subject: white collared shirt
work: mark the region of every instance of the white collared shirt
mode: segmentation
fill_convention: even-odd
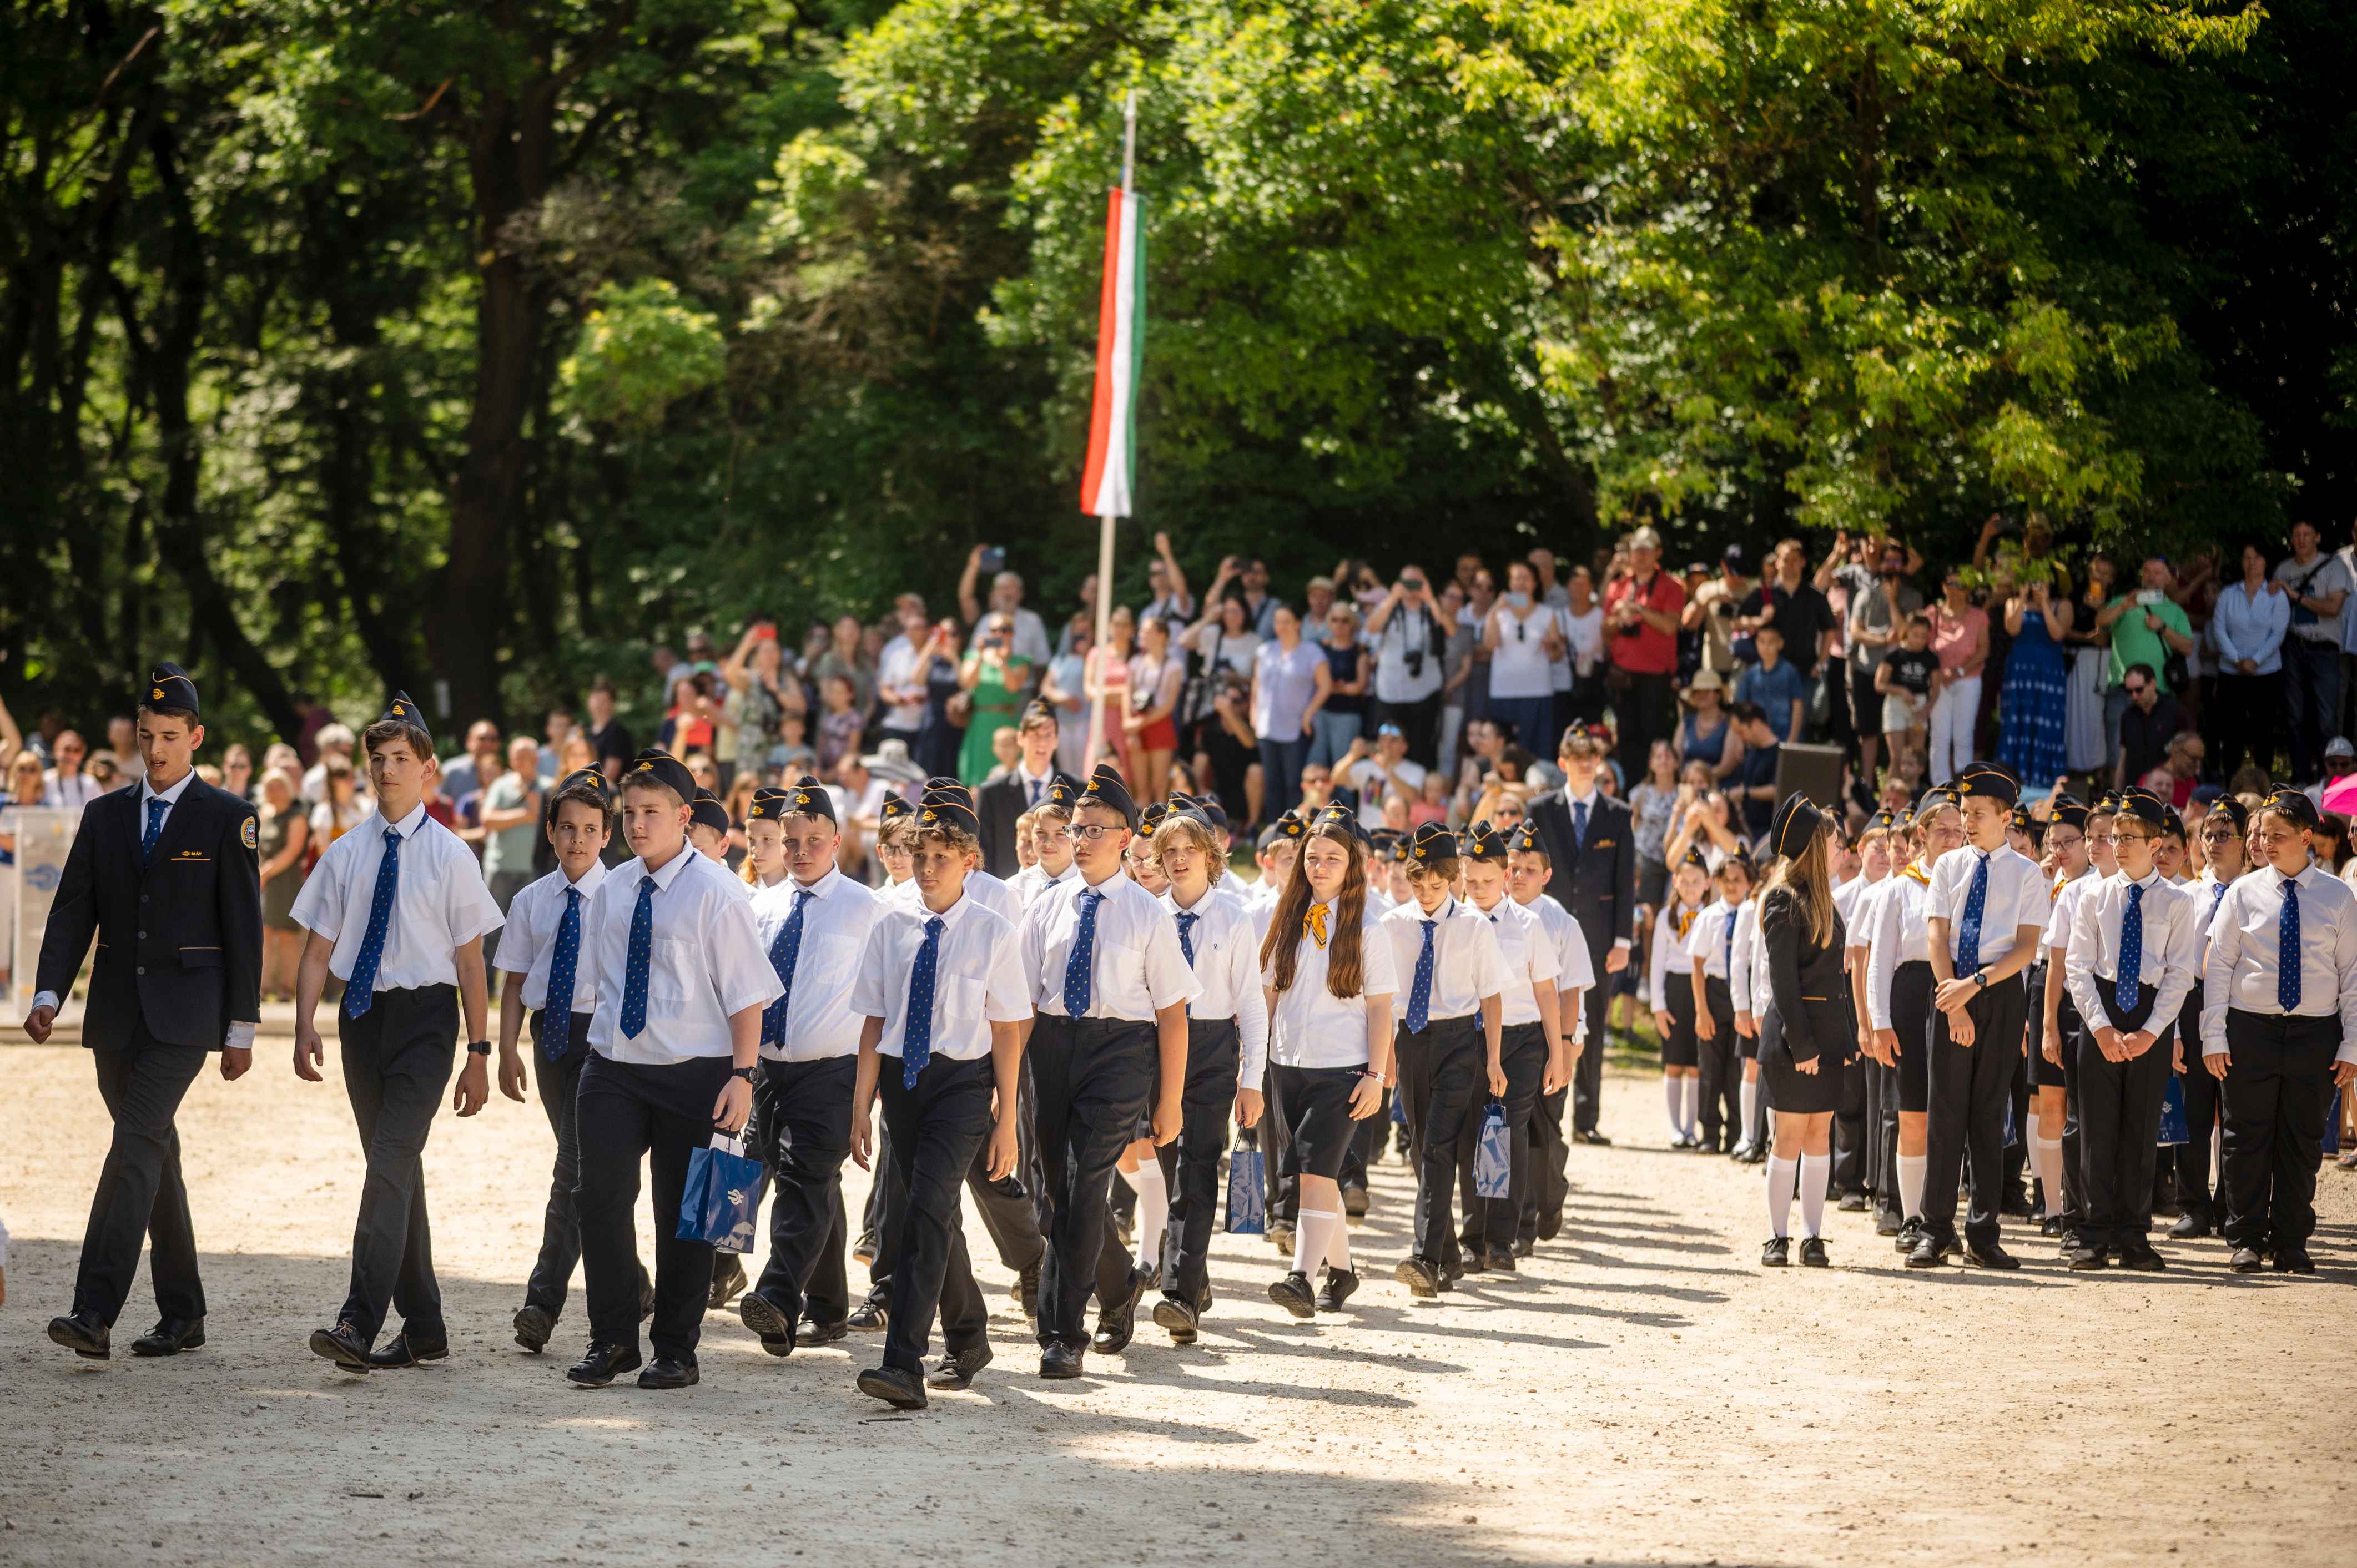
[[[1575,1040],[1586,1038],[1586,1009],[1577,1005],[1570,993],[1586,991],[1597,983],[1593,964],[1579,921],[1549,894],[1541,893],[1522,906],[1535,916],[1556,954],[1558,972],[1556,978],[1560,1004],[1559,1028]]]
[[[2195,893],[2152,872],[2140,882],[2131,882],[2125,873],[2094,879],[2080,897],[2065,960],[2066,983],[2083,1018],[2090,1028],[2101,1027],[2112,1018],[2101,996],[2105,982],[2118,981],[2123,922],[2131,902],[2131,888],[2142,888],[2139,911],[2142,931],[2136,979],[2156,992],[2148,1029],[2157,1036],[2172,1024],[2200,975],[2202,953]]]
[[[1740,906],[1729,906],[1723,897],[1705,908],[1688,933],[1684,950],[1687,962],[1675,966],[1684,973],[1692,973],[1694,961],[1700,961],[1706,977],[1730,981],[1732,931]]]
[[[588,1042],[599,1054],[618,1062],[659,1066],[733,1053],[730,1020],[736,1013],[774,1001],[783,991],[758,940],[751,904],[732,886],[740,879],[688,845],[651,874],[640,857],[616,865],[600,885],[585,922],[585,949],[595,956],[597,1004]],[[628,950],[640,886],[651,878],[656,889],[651,900],[651,938],[644,1027],[635,1038],[624,1036],[619,1021],[626,996]]]
[[[1759,1011],[1755,1004],[1755,997],[1766,990],[1765,953],[1759,940],[1758,897],[1748,898],[1737,910],[1730,991],[1734,1009],[1738,1015]]]
[[[858,965],[849,1004],[857,1016],[882,1020],[878,1054],[898,1059],[902,1056],[914,966],[931,918],[943,921],[937,943],[930,1053],[949,1059],[974,1060],[990,1055],[993,1023],[1021,1023],[1033,1016],[1016,935],[1006,918],[963,894],[939,918],[920,901],[894,900],[878,909]]]
[[[1054,782],[1055,771],[1053,761],[1045,774],[1033,775],[1020,758],[1010,774],[1023,790],[1024,808],[1027,811],[1036,808],[1045,801],[1047,789]]]
[[[2211,926],[2222,901],[2223,889],[2233,884],[2221,881],[2212,868],[2205,866],[2193,886],[2196,900],[2196,919],[2206,945]]]
[[[422,801],[392,828],[403,840],[392,913],[372,989],[379,992],[456,983],[455,950],[466,943],[501,927],[505,919],[489,891],[474,853],[446,828],[427,816]],[[339,980],[350,980],[368,927],[379,869],[384,858],[384,819],[373,809],[325,852],[296,896],[289,916],[300,927],[331,942],[329,971]]]
[[[2211,925],[2201,1025],[2202,1055],[2229,1055],[2225,1017],[2230,1007],[2267,1015],[2282,1015],[2277,989],[2280,922],[2286,877],[2272,866],[2248,873],[2231,884]],[[2301,995],[2296,1016],[2341,1016],[2342,1036],[2337,1060],[2357,1060],[2357,896],[2339,877],[2312,865],[2297,876],[2299,917]]]
[[[1870,1026],[1877,1030],[1892,1028],[1891,989],[1897,968],[1909,962],[1928,962],[1929,946],[1925,912],[1928,892],[1926,886],[1903,871],[1886,879],[1860,910],[1860,922],[1867,928],[1867,997]]]
[[[570,882],[561,867],[527,885],[511,899],[494,964],[499,970],[524,975],[521,999],[528,1010],[544,1009],[555,943],[566,908],[567,889],[579,892],[582,943],[576,961],[571,1012],[583,1014],[595,1012],[596,990],[594,968],[587,961],[588,905],[608,872],[601,861],[594,860],[577,883]]]
[[[767,1059],[797,1062],[856,1056],[864,1016],[853,1007],[851,998],[861,958],[883,900],[832,866],[818,880],[805,886],[788,875],[772,886],[754,888],[752,905],[758,942],[765,956],[770,953],[799,902],[803,920],[788,999],[782,1047],[764,1041],[759,1054]]]
[[[1506,976],[1502,995],[1501,1025],[1505,1027],[1543,1022],[1536,998],[1536,987],[1555,988],[1561,970],[1553,946],[1536,916],[1502,892],[1497,905],[1486,912],[1471,906],[1495,933]]]
[[[1079,878],[1081,875],[1076,863],[1069,863],[1061,875],[1049,875],[1039,863],[1018,871],[1006,884],[1017,902],[1018,908],[1026,909],[1049,888]]]
[[[2103,878],[2091,868],[2065,883],[2050,898],[2045,943],[2049,953],[2060,951],[2067,954],[2080,903],[2086,890]]]
[[[1415,902],[1399,906],[1375,918],[1379,928],[1388,940],[1401,987],[1394,1007],[1394,1017],[1404,1025],[1422,950],[1426,922],[1433,922],[1435,961],[1431,993],[1427,1004],[1428,1022],[1478,1015],[1485,999],[1502,995],[1511,981],[1497,929],[1469,902],[1449,897],[1428,917]]]
[[[1202,988],[1180,950],[1175,924],[1157,897],[1119,871],[1094,887],[1080,878],[1046,890],[1023,916],[1022,968],[1031,981],[1034,1009],[1042,1015],[1065,1017],[1065,973],[1082,917],[1084,897],[1092,893],[1101,896],[1096,904],[1087,1017],[1152,1022],[1160,1009],[1196,999]]]
[[[1669,1008],[1668,993],[1665,987],[1674,955],[1684,955],[1687,938],[1702,911],[1684,909],[1674,894],[1656,915],[1648,964],[1646,1004],[1655,1011],[1665,1011]],[[1678,966],[1682,973],[1690,973],[1690,965],[1681,961]],[[1683,914],[1688,917],[1682,925],[1679,917]]]
[[[1224,876],[1189,910],[1182,911],[1173,893],[1166,892],[1159,900],[1172,918],[1174,931],[1182,912],[1199,916],[1187,939],[1194,952],[1194,972],[1202,988],[1189,1007],[1190,1017],[1204,1020],[1234,1017],[1240,1036],[1238,1086],[1259,1090],[1265,1071],[1269,1032],[1265,993],[1262,988],[1253,920],[1240,896],[1227,886]]]
[[[1388,1015],[1380,1020],[1386,1034],[1401,1012],[1401,986],[1391,944],[1375,917],[1361,921],[1361,993],[1348,999],[1334,997],[1328,985],[1329,951],[1306,929],[1298,934],[1295,972],[1291,986],[1277,994],[1271,1016],[1270,1059],[1276,1064],[1300,1068],[1362,1067],[1368,1058],[1368,1014],[1371,999],[1380,1004]],[[1275,987],[1274,966],[1264,966],[1261,979],[1264,987]]]
[[[998,915],[1012,927],[1019,930],[1025,908],[1010,883],[977,867],[966,873],[961,896]],[[880,891],[882,897],[898,898],[913,907],[922,906],[922,893],[914,876]]]
[[[183,774],[180,779],[167,789],[157,792],[144,777],[139,787],[140,805],[135,822],[136,830],[144,836],[147,826],[148,802],[157,800],[164,800],[166,809],[158,822],[159,833],[163,824],[167,823],[172,811],[185,793],[195,774],[192,768]]]
[[[1951,948],[1962,940],[1964,913],[1978,867],[1986,861],[1989,874],[1984,899],[1977,953],[1957,955],[1954,967],[1960,975],[2002,960],[2014,947],[2018,930],[2023,927],[2045,928],[2050,912],[2048,883],[2036,863],[2005,844],[1986,854],[1969,844],[1943,855],[1932,871],[1924,911],[1926,919],[1945,918]]]

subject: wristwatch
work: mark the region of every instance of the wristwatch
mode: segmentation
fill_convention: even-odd
[[[1975,971],[1974,978],[1978,988],[1985,991],[1989,983],[1986,969]]]
[[[489,1041],[471,1042],[468,1047],[468,1054],[489,1058],[493,1047]]]
[[[745,1081],[749,1084],[755,1079],[756,1069],[749,1067],[733,1069],[730,1077]]]

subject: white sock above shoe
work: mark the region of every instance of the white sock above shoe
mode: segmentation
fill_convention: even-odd
[[[1682,1081],[1678,1077],[1665,1074],[1663,1080],[1667,1118],[1674,1140],[1684,1134],[1684,1123],[1682,1118],[1683,1095],[1680,1087]]]
[[[1760,1090],[1757,1079],[1746,1079],[1741,1085],[1739,1098],[1744,1126],[1738,1141],[1748,1141],[1758,1110]]]
[[[1786,1238],[1789,1234],[1790,1210],[1795,1187],[1796,1163],[1770,1155],[1766,1164],[1766,1195],[1772,1238]]]
[[[1897,1158],[1903,1219],[1919,1221],[1922,1216],[1922,1203],[1927,1176],[1928,1155],[1907,1156],[1902,1154]]]
[[[1135,1251],[1135,1262],[1140,1269],[1158,1268],[1168,1210],[1166,1183],[1158,1162],[1150,1156],[1142,1160],[1136,1172],[1122,1173],[1137,1196]]]
[[[1803,1154],[1799,1162],[1799,1184],[1804,1237],[1813,1239],[1822,1235],[1822,1224],[1829,1182],[1832,1161],[1829,1154],[1813,1156]]]
[[[1304,1206],[1298,1212],[1292,1266],[1295,1271],[1313,1278],[1328,1253],[1330,1230],[1341,1229],[1341,1217],[1338,1212],[1312,1209]]]

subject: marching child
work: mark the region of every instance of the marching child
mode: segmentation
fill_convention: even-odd
[[[2178,1240],[2210,1236],[2218,1216],[2213,1201],[2212,1147],[2219,1118],[2219,1082],[2202,1068],[2200,1016],[2204,998],[2204,986],[2197,981],[2181,1012],[2178,1041],[2178,1069],[2182,1089],[2188,1137],[2175,1153],[2176,1186],[2181,1212],[2169,1235]],[[2237,799],[2225,795],[2212,804],[2201,823],[2200,841],[2206,864],[2195,886],[2197,918],[2203,936],[2205,959],[2210,928],[2227,888],[2247,871],[2248,809]]]
[[[2026,1120],[2025,1138],[2041,1192],[2041,1234],[2061,1237],[2082,1176],[2075,1160],[2079,1136],[2069,1098],[2081,1022],[2076,1004],[2068,1003],[2067,959],[2079,897],[2115,870],[2112,801],[2098,814],[2066,794],[2052,800],[2044,843],[2050,883],[2050,913],[2042,963],[2031,967],[2031,995],[2038,1021],[2029,1031],[2026,1057],[2033,1101]]]
[[[1490,1099],[1502,1102],[1510,1129],[1522,1131],[1522,1165],[1528,1165],[1530,1125],[1562,1026],[1558,984],[1562,963],[1540,918],[1508,895],[1511,869],[1508,840],[1478,822],[1462,843],[1461,875],[1468,902],[1491,923],[1504,966],[1501,1040],[1490,1078]],[[1484,1222],[1478,1251],[1467,1249],[1464,1267],[1513,1273],[1520,1207],[1512,1197],[1482,1200],[1473,1196],[1472,1171],[1482,1115],[1477,1101],[1468,1111],[1458,1138],[1459,1177],[1468,1197],[1469,1221],[1477,1212]]]
[[[1660,1037],[1665,1102],[1672,1135],[1671,1148],[1682,1150],[1702,1146],[1695,1126],[1699,1100],[1698,1064],[1694,989],[1686,975],[1692,961],[1685,957],[1686,941],[1710,894],[1711,877],[1705,854],[1697,847],[1687,850],[1673,875],[1673,894],[1656,918],[1650,951],[1649,997]],[[1671,983],[1674,966],[1679,972],[1676,984]]]
[[[1680,1080],[1686,1147],[1720,1153],[1733,1142],[1733,1122],[1739,1110],[1735,1086],[1741,1079],[1731,985],[1737,919],[1751,897],[1755,884],[1754,866],[1749,854],[1739,848],[1721,863],[1716,879],[1719,898],[1704,909],[1692,927],[1686,943],[1688,972],[1671,981],[1673,993],[1684,980],[1697,1055],[1697,1077]],[[1699,1135],[1690,1086],[1699,1084]]]
[[[1074,863],[1071,827],[1077,789],[1071,780],[1058,776],[1045,788],[1040,803],[1024,815],[1031,824],[1030,836],[1037,856],[1036,862],[1009,879],[1008,884],[1022,907],[1028,908],[1046,889],[1072,880],[1081,875]]]
[[[1536,1175],[1537,1122],[1546,1101],[1571,1082],[1579,1057],[1589,1045],[1583,995],[1598,983],[1582,925],[1547,891],[1554,873],[1544,836],[1534,821],[1526,818],[1509,838],[1509,870],[1512,897],[1538,918],[1556,952],[1558,1033],[1528,1116],[1515,1123],[1517,1140],[1513,1180],[1518,1219],[1513,1251],[1518,1259],[1534,1252],[1536,1211],[1530,1187]],[[1509,1066],[1509,1099],[1519,1088]],[[1465,1245],[1469,1251],[1472,1243],[1469,1219]],[[1460,1168],[1460,1187],[1469,1180]]]

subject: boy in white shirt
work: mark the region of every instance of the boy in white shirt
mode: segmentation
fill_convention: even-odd
[[[1741,909],[1750,901],[1757,874],[1748,851],[1739,848],[1721,862],[1715,877],[1719,899],[1705,908],[1688,935],[1684,950],[1686,973],[1673,975],[1671,985],[1686,984],[1691,995],[1698,1074],[1679,1081],[1682,1091],[1699,1093],[1683,1101],[1684,1146],[1722,1153],[1735,1142],[1734,1122],[1739,1113],[1740,1059],[1731,987],[1736,928]]]
[[[1490,923],[1496,937],[1504,970],[1498,1069],[1491,1077],[1490,1098],[1500,1101],[1508,1117],[1511,1174],[1532,1164],[1529,1142],[1515,1149],[1514,1129],[1520,1125],[1527,1138],[1548,1068],[1557,1062],[1551,1043],[1559,1040],[1563,1026],[1558,987],[1561,967],[1556,947],[1539,916],[1510,897],[1510,854],[1508,839],[1478,824],[1464,844],[1462,878],[1468,904]],[[1470,1227],[1478,1219],[1480,1229],[1463,1252],[1463,1268],[1514,1273],[1521,1204],[1512,1195],[1490,1200],[1478,1197],[1474,1172],[1481,1122],[1487,1108],[1469,1105],[1458,1138],[1458,1168]]]
[[[503,923],[471,849],[425,813],[424,800],[438,768],[429,736],[406,693],[398,693],[363,736],[376,810],[328,848],[296,897],[290,917],[309,932],[298,967],[294,1066],[298,1078],[319,1082],[325,1051],[313,1017],[329,973],[346,983],[337,1021],[344,1080],[368,1161],[355,1236],[350,1289],[335,1326],[312,1332],[312,1351],[355,1373],[447,1358],[448,1343],[434,1268],[421,1158],[442,1089],[451,1077],[461,1014],[469,1045],[453,1102],[460,1116],[475,1115],[489,1097],[488,991],[481,940]],[[403,1313],[404,1329],[380,1352],[373,1348],[390,1301]]]
[[[1027,908],[1047,889],[1080,876],[1074,863],[1071,824],[1078,787],[1060,774],[1044,789],[1040,804],[1024,814],[1030,824],[1036,862],[1019,872],[1007,881],[1021,907]]]

